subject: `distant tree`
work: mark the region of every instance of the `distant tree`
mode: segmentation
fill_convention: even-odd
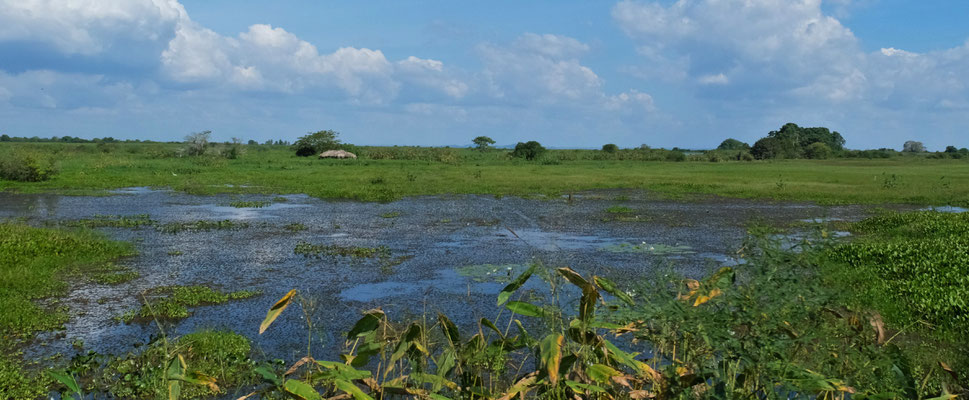
[[[949,145],[951,146],[947,146],[945,150],[945,153],[957,153],[958,151],[958,149],[954,146]]]
[[[785,149],[785,145],[782,140],[774,137],[766,137],[756,141],[750,151],[753,157],[760,160],[767,159],[771,159],[784,157]]]
[[[903,152],[909,152],[916,153],[925,152],[926,150],[922,142],[915,141],[906,141],[903,145]]]
[[[311,132],[306,135],[301,137],[292,145],[292,149],[295,151],[297,156],[303,157],[317,155],[325,151],[338,149],[341,145],[340,141],[337,137],[339,133],[332,130],[321,130],[323,131]]]
[[[478,150],[483,151],[488,149],[492,145],[496,143],[492,138],[485,136],[478,136],[472,140]]]
[[[7,134],[4,134],[0,135],[0,142],[10,142],[11,140],[10,136],[7,135]]]
[[[533,160],[546,151],[546,150],[538,141],[529,141],[524,143],[522,142],[517,143],[511,155],[517,158],[524,158],[527,160]]]
[[[618,147],[616,144],[612,144],[610,143],[611,144],[606,144],[602,146],[602,151],[608,153],[614,153],[618,151]]]
[[[732,138],[728,138],[719,145],[717,149],[720,150],[750,150],[750,145],[746,143]]]
[[[832,149],[824,143],[820,142],[815,142],[808,146],[805,150],[805,156],[810,159],[826,159],[831,157],[833,153]]]
[[[682,162],[686,160],[686,154],[677,148],[673,148],[676,150],[672,150],[667,153],[666,158],[667,161]]]
[[[258,142],[254,140],[250,139],[249,141],[248,139],[247,145],[258,145]]]
[[[185,144],[187,145],[185,149],[186,154],[193,156],[198,156],[204,154],[208,145],[211,134],[211,131],[205,130],[206,131],[192,133],[185,138]],[[115,140],[112,138],[104,138],[101,143],[109,143]]]
[[[264,142],[264,145],[273,145],[273,140],[271,139],[269,139]]]

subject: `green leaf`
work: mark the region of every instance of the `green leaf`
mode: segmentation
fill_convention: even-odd
[[[299,400],[322,400],[321,395],[310,385],[298,380],[290,379],[285,381],[283,387],[284,391],[292,397]]]
[[[267,315],[260,326],[259,334],[262,334],[284,310],[288,307],[296,293],[295,289],[291,290],[272,306],[267,313]]]
[[[622,374],[620,372],[608,366],[601,364],[594,364],[588,367],[587,367],[585,371],[588,376],[595,381],[601,383],[608,383],[611,377],[618,376]]]
[[[262,377],[266,381],[276,386],[280,386],[282,383],[281,379],[277,376],[271,368],[265,366],[261,366],[254,369],[254,371]]]
[[[83,394],[76,380],[73,375],[69,375],[65,373],[51,370],[47,371],[50,376],[57,381],[65,385],[72,394],[76,394],[83,398]]]
[[[347,334],[347,339],[350,340],[367,334],[376,330],[384,316],[384,311],[377,309],[365,312],[363,317],[359,320]]]
[[[536,264],[532,264],[526,271],[521,274],[512,282],[502,289],[498,296],[497,305],[500,306],[506,302],[514,292],[520,288],[530,278],[537,266]]]
[[[489,328],[498,334],[499,338],[503,341],[505,340],[504,336],[500,330],[489,320],[486,318],[481,318],[480,320],[480,324]]]
[[[593,279],[597,285],[608,293],[618,298],[622,301],[630,305],[635,305],[635,303],[631,296],[617,287],[613,282],[607,279],[598,276],[594,276]]]
[[[334,383],[338,389],[343,391],[353,396],[357,400],[373,400],[372,397],[363,392],[361,389],[351,382],[344,380],[335,380]]]
[[[511,301],[504,306],[511,311],[518,314],[526,316],[535,317],[541,317],[544,315],[544,311],[539,307],[535,305],[528,303],[517,301]]]
[[[439,313],[438,320],[439,318],[443,332],[450,342],[452,346],[457,346],[460,342],[460,336],[459,331],[456,325],[446,316],[442,313]]]

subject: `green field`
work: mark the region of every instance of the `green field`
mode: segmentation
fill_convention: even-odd
[[[629,188],[649,190],[675,197],[697,193],[742,198],[816,202],[826,204],[869,204],[902,203],[926,205],[969,205],[969,159],[933,159],[921,156],[908,156],[883,159],[780,160],[710,162],[705,154],[690,155],[685,162],[662,161],[665,150],[624,150],[611,154],[593,150],[552,150],[533,162],[510,158],[505,150],[476,151],[469,149],[398,147],[362,148],[360,160],[321,160],[310,157],[297,157],[285,146],[245,146],[244,152],[237,160],[213,156],[177,157],[178,144],[43,144],[7,143],[0,146],[0,158],[26,152],[52,158],[59,172],[45,182],[22,182],[0,180],[0,190],[23,192],[55,192],[67,194],[96,194],[108,189],[139,186],[164,187],[196,194],[233,193],[257,193],[274,194],[302,193],[319,198],[342,198],[369,201],[391,201],[406,196],[448,194],[481,194],[531,196],[556,196],[591,189]]]

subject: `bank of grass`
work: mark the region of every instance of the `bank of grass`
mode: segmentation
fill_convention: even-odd
[[[530,161],[509,158],[504,150],[481,152],[468,149],[390,148],[363,148],[360,160],[322,160],[298,157],[283,146],[249,146],[242,157],[232,160],[208,157],[175,157],[177,144],[116,144],[106,153],[92,145],[8,143],[0,146],[0,154],[24,148],[58,156],[60,173],[43,182],[0,181],[0,190],[92,194],[103,190],[137,186],[165,187],[196,194],[231,193],[302,193],[321,198],[344,198],[371,201],[391,201],[405,196],[447,194],[541,195],[556,196],[581,190],[620,188],[644,189],[676,196],[700,193],[742,198],[806,201],[834,204],[907,203],[933,205],[969,205],[969,160],[931,159],[916,156],[874,160],[856,159],[758,161],[754,162],[658,161],[652,156],[626,157],[632,150],[610,155],[592,150],[551,150],[542,160]]]
[[[48,380],[38,374],[25,372],[23,364],[15,350],[17,342],[29,338],[34,332],[57,329],[68,319],[65,306],[56,305],[56,297],[64,294],[67,289],[69,280],[90,271],[100,274],[111,261],[134,253],[129,244],[108,240],[95,232],[83,230],[72,231],[29,227],[21,224],[0,223],[0,389],[0,398],[36,398],[46,394],[45,388]],[[46,306],[40,303],[46,299]]]

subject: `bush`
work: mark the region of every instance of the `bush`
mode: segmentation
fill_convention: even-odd
[[[815,142],[807,147],[805,150],[805,156],[810,159],[826,159],[832,157],[833,152],[831,148],[825,144],[820,142]]]
[[[616,144],[612,144],[610,143],[611,144],[606,144],[602,146],[602,151],[608,153],[614,153],[618,151],[618,147]]]
[[[679,162],[686,161],[686,154],[680,151],[671,151],[669,152],[668,152],[665,158],[667,162],[668,161]]]
[[[512,157],[519,158],[524,158],[527,160],[533,160],[543,154],[546,150],[538,141],[530,141],[528,142],[519,142],[511,154]]]
[[[59,171],[52,158],[34,153],[22,152],[6,155],[0,162],[0,178],[7,180],[23,182],[36,182],[48,180]]]
[[[295,151],[297,156],[304,157],[316,155],[329,150],[335,150],[339,149],[341,145],[340,141],[337,137],[339,133],[332,130],[323,130],[321,131],[313,132],[301,137],[292,145],[292,149]]]
[[[184,150],[186,155],[193,156],[200,156],[204,154],[208,146],[211,133],[212,132],[207,130],[205,131],[189,134],[185,139],[186,146]]]

